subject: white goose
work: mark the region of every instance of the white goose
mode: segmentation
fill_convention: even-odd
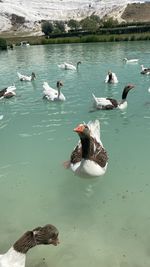
[[[50,244],[57,246],[58,243],[59,245],[58,235],[59,233],[56,227],[50,224],[49,224],[42,227],[38,227],[32,230],[33,231],[28,231],[16,241],[12,247],[4,254],[0,256],[0,267],[25,267],[26,258],[26,254],[28,250],[36,246],[37,245],[52,245]]]
[[[65,167],[69,168],[78,175],[81,176],[98,176],[103,175],[106,171],[108,162],[108,158],[106,150],[104,148],[102,143],[100,139],[100,124],[98,120],[94,120],[96,121],[91,121],[87,124],[80,124],[73,130],[79,135],[80,139],[80,140],[77,145],[74,149],[72,153],[69,161],[65,163]]]
[[[52,88],[52,87],[49,86],[47,82],[44,82],[43,86],[44,90],[43,92],[44,94],[43,98],[48,100],[51,101],[65,101],[66,98],[65,97],[61,92],[61,90],[60,92],[62,85],[63,87],[63,82],[61,81],[57,81],[57,90]]]
[[[81,64],[81,61],[78,61],[76,66],[72,65],[74,64],[67,63],[65,62],[57,66],[59,67],[59,68],[67,70],[78,70],[79,64]]]
[[[32,81],[36,79],[36,76],[34,72],[32,72],[31,76],[22,75],[21,73],[17,72],[18,76],[20,81]]]
[[[6,98],[10,98],[16,95],[15,91],[16,89],[15,85],[11,86],[5,88],[1,90],[0,91],[0,99]]]
[[[110,71],[108,71],[108,73],[105,79],[105,83],[110,83],[110,84],[114,83],[118,83],[118,80],[116,74]]]
[[[109,97],[105,98],[101,98],[95,97],[94,93],[93,95],[94,101],[94,105],[96,108],[97,109],[104,110],[108,110],[117,108],[122,110],[126,108],[127,106],[127,96],[129,91],[135,87],[133,84],[128,84],[128,85],[124,87],[124,89],[122,93],[122,100],[120,101],[115,100],[117,99],[107,98]]]
[[[138,59],[129,59],[125,58],[122,60],[126,63],[136,63],[140,60]]]

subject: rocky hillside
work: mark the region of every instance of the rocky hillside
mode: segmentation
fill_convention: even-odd
[[[140,3],[128,4],[127,6],[121,17],[124,20],[128,22],[150,22],[150,1],[149,3],[147,2],[148,3],[144,3],[138,4]]]
[[[99,15],[101,18],[107,15],[112,16],[120,21],[123,19],[126,20],[132,20],[132,16],[134,13],[134,18],[138,17],[140,9],[141,4],[133,5],[131,10],[128,3],[132,4],[133,0],[41,0],[0,0],[0,32],[11,32],[15,33],[20,32],[31,32],[39,35],[41,28],[41,21],[50,20],[59,20],[66,21],[73,18],[73,19],[80,20],[84,18],[93,14]],[[147,12],[147,18],[148,16],[147,6],[144,12]],[[145,17],[144,13],[141,15],[141,19]],[[144,5],[149,5],[148,3]]]

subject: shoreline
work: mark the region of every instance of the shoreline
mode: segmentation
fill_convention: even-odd
[[[36,45],[55,44],[60,44],[75,43],[79,43],[98,42],[109,42],[128,41],[135,41],[146,40],[150,40],[150,32],[144,32],[146,33],[118,34],[103,34],[105,35],[90,34],[85,36],[59,37],[53,37],[47,38],[44,36],[11,36],[7,34],[0,34],[0,38],[4,38],[6,40],[7,44],[8,45],[12,44],[16,45],[20,45],[21,40],[22,41],[26,41],[29,42],[30,45]]]

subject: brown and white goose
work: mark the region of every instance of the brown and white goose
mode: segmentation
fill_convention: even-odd
[[[6,98],[10,98],[16,95],[15,91],[16,89],[17,88],[13,85],[14,86],[9,86],[1,90],[0,91],[0,99]]]
[[[96,95],[92,94],[94,99],[94,105],[96,108],[97,109],[104,110],[108,110],[117,108],[122,110],[126,108],[127,106],[127,96],[130,90],[134,88],[135,86],[132,84],[128,84],[128,85],[124,87],[124,89],[122,93],[122,100],[120,101],[115,100],[117,99],[110,98],[106,97],[108,98],[99,98],[94,96]]]
[[[87,124],[83,123],[84,124],[80,124],[73,130],[79,135],[80,139],[77,146],[74,149],[71,155],[70,160],[67,167],[70,167],[71,170],[80,176],[98,176],[102,175],[106,172],[108,161],[108,156],[106,151],[104,148],[102,143],[100,139],[100,124],[98,120],[94,120],[96,121],[91,121]]]
[[[14,244],[5,254],[1,255],[0,256],[0,267],[25,267],[26,255],[29,249],[33,248],[37,245],[52,245],[50,244],[57,246],[58,243],[59,245],[58,235],[59,233],[56,227],[50,224],[49,224],[42,227],[38,227],[30,231],[25,232]]]

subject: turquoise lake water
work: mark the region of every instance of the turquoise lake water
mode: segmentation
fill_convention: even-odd
[[[141,69],[140,64],[150,67],[150,42],[140,42],[101,43],[62,45],[31,46],[26,48],[18,47],[11,51],[0,53],[0,89],[15,83],[17,96],[7,100],[0,100],[0,152],[0,250],[2,254],[27,230],[50,223],[54,224],[60,231],[60,243],[59,247],[49,246],[37,246],[28,253],[26,265],[28,267],[116,267],[150,267],[150,175],[149,171],[150,131],[150,94],[147,90],[150,86],[150,75],[145,76],[140,74]],[[64,169],[63,162],[69,159],[71,153],[78,140],[77,134],[73,132],[73,128],[80,122],[99,119],[101,126],[101,140],[109,155],[108,169],[105,175],[98,178],[84,179],[74,175],[71,171]],[[136,88],[128,93],[128,108],[124,111],[117,110],[89,112],[93,106],[92,93],[99,97],[113,97],[120,100],[123,88],[128,83],[134,83]],[[54,89],[59,78],[65,83],[62,90],[67,100],[63,103],[52,103],[43,100],[42,85],[46,80]],[[57,65],[65,61],[75,63],[80,60],[79,72],[59,69]],[[118,85],[108,85],[103,82],[109,69],[116,73],[119,81]],[[18,80],[17,71],[24,74],[30,75],[33,70],[38,78],[33,82],[22,82]],[[139,58],[138,64],[124,64],[122,58]]]

